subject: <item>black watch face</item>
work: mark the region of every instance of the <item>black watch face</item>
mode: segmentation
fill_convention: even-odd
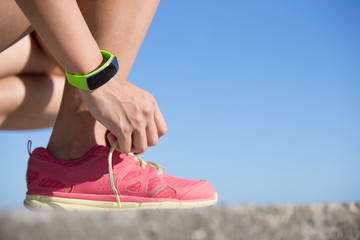
[[[113,78],[113,76],[117,73],[118,69],[118,63],[116,57],[114,57],[111,63],[105,68],[99,72],[94,75],[87,78],[87,85],[89,90],[93,90],[103,85]]]

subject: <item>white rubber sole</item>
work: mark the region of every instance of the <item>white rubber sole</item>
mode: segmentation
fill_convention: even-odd
[[[208,207],[216,204],[218,199],[217,193],[214,200],[201,201],[197,202],[145,202],[141,203],[133,202],[121,202],[121,206],[118,205],[117,202],[105,201],[100,201],[77,199],[73,199],[57,197],[46,196],[36,195],[27,195],[24,201],[24,206],[30,210],[45,210],[54,211],[58,210],[69,211],[112,211],[130,209],[178,209],[195,208]]]

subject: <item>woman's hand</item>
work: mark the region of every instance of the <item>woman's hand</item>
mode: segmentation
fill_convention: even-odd
[[[155,98],[149,93],[126,81],[118,81],[115,75],[114,79],[92,92],[79,90],[83,100],[94,117],[101,123],[108,128],[111,133],[106,136],[112,145],[117,139],[119,143],[119,151],[126,153],[132,152],[137,153],[143,153],[149,146],[153,146],[157,144],[159,138],[166,133],[167,129],[166,123],[159,109]]]

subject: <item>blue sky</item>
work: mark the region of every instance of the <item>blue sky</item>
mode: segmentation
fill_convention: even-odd
[[[167,122],[169,130],[156,146],[144,154],[144,158],[168,167],[167,173],[183,178],[206,179],[213,183],[220,197],[220,203],[234,204],[248,202],[259,204],[304,203],[360,201],[360,15],[360,2],[355,0],[341,1],[336,0],[300,1],[213,1],[162,1],[153,22],[140,50],[128,80],[151,93],[155,96]],[[2,163],[0,208],[22,208],[22,202],[26,191],[25,178],[27,159],[26,141],[31,138],[34,146],[45,146],[52,131],[48,130],[8,132],[0,131],[0,149],[2,153]]]

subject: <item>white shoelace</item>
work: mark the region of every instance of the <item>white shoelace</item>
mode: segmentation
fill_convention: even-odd
[[[112,146],[110,149],[108,156],[108,168],[110,184],[115,196],[116,196],[118,207],[121,208],[121,203],[119,195],[114,183],[112,167],[112,156],[115,149],[118,145],[118,144],[117,140]],[[128,154],[134,156],[134,159],[139,162],[142,168],[145,169],[146,165],[152,166],[158,169],[158,175],[164,174],[163,173],[163,169],[165,170],[166,168],[161,166],[158,164],[154,162],[149,162],[144,160],[138,155],[132,154],[134,153],[130,153]]]

